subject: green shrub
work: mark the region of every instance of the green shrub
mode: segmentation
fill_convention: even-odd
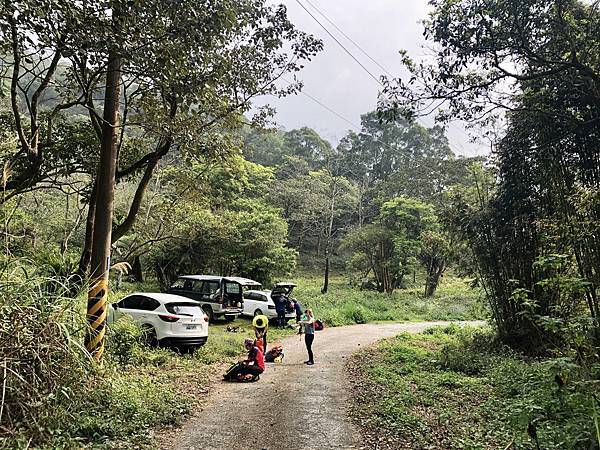
[[[358,324],[363,324],[368,322],[367,313],[366,309],[362,305],[358,305],[353,303],[349,303],[343,307],[342,314],[346,317],[347,321]]]
[[[373,413],[369,426],[379,436],[391,435],[397,448],[505,448],[510,442],[518,449],[596,449],[600,444],[596,423],[594,400],[600,384],[597,360],[588,360],[583,364],[567,354],[553,359],[531,359],[515,353],[500,345],[492,329],[435,327],[419,335],[403,334],[379,344],[376,352],[367,359],[360,360],[361,372],[366,378],[366,384],[362,382],[360,407]]]
[[[144,334],[142,329],[135,323],[131,317],[124,316],[110,325],[107,335],[106,346],[107,353],[120,365],[128,365],[135,364],[138,360],[140,348],[144,342]]]

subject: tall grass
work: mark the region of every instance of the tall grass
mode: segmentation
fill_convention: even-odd
[[[405,289],[398,289],[392,295],[369,290],[361,290],[357,287],[351,286],[345,276],[338,275],[331,278],[329,292],[321,295],[320,289],[322,284],[322,277],[304,273],[296,279],[298,286],[294,293],[303,306],[313,308],[317,317],[331,326],[337,326],[378,321],[458,320],[481,319],[486,318],[487,314],[479,291],[470,287],[464,279],[448,276],[444,278],[434,297],[424,299],[422,287],[418,283]]]
[[[11,271],[5,270],[0,273],[0,448],[78,448],[89,445],[115,446],[120,441],[141,443],[150,441],[148,430],[152,427],[176,422],[191,404],[170,384],[156,383],[149,374],[158,367],[171,363],[177,356],[165,350],[152,350],[143,346],[141,332],[138,327],[125,321],[109,333],[107,351],[102,365],[98,365],[91,360],[82,345],[85,329],[85,295],[72,297],[65,279],[43,277],[29,267],[21,266]]]
[[[92,375],[93,369],[86,352],[81,346],[82,316],[76,300],[68,296],[66,286],[54,279],[28,275],[21,270],[3,273],[0,279],[0,362],[2,374],[1,423],[4,439],[19,435],[27,435],[32,445],[46,440],[48,432],[60,424],[72,420],[73,410],[78,409],[78,400]]]

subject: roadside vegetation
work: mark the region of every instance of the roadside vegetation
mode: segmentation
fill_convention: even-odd
[[[472,186],[450,189],[443,215],[446,230],[459,237],[462,253],[485,293],[494,331],[486,332],[447,330],[416,337],[402,336],[384,343],[363,358],[360,371],[368,387],[366,396],[358,390],[357,399],[369,407],[364,421],[375,434],[380,427],[399,443],[395,447],[542,449],[599,449],[600,375],[600,159],[599,30],[598,1],[514,1],[436,0],[424,25],[428,48],[435,49],[428,61],[415,61],[405,54],[404,65],[413,75],[409,82],[390,80],[385,93],[395,101],[379,105],[387,116],[418,114],[420,109],[439,101],[438,120],[461,119],[477,126],[503,123],[502,132],[488,134],[494,148],[492,170],[474,170]]]
[[[214,382],[226,365],[235,361],[242,354],[244,338],[251,335],[251,325],[247,320],[211,325],[209,342],[191,357],[180,355],[169,349],[152,349],[146,345],[143,333],[139,326],[126,318],[119,320],[109,331],[107,350],[102,365],[92,364],[82,344],[85,327],[85,301],[83,297],[71,298],[66,284],[58,283],[56,279],[31,276],[25,279],[20,272],[6,275],[0,282],[0,354],[3,358],[0,368],[5,379],[2,401],[3,409],[0,448],[80,448],[86,446],[97,448],[129,448],[133,445],[152,446],[152,431],[168,425],[176,425],[206,395],[209,384]],[[272,330],[270,340],[277,340],[293,331],[289,330]],[[227,326],[241,327],[235,332],[226,332]],[[128,291],[121,291],[117,297],[125,295]],[[137,290],[142,286],[130,286]]]
[[[573,358],[566,357],[545,359],[525,357],[500,343],[490,328],[435,327],[419,335],[402,334],[354,356],[348,366],[355,396],[353,414],[363,431],[368,448],[394,449],[402,448],[535,449],[591,449],[600,446],[600,417],[597,406],[598,382],[589,381],[600,377],[600,365],[581,365]]]
[[[391,294],[383,294],[373,290],[361,290],[351,285],[347,276],[337,275],[330,278],[330,293],[321,294],[321,278],[317,275],[304,274],[296,279],[299,285],[295,293],[303,305],[313,308],[317,317],[330,326],[350,325],[378,321],[421,321],[486,319],[488,315],[480,291],[469,286],[469,280],[456,277],[450,274],[444,278],[433,297],[425,297],[423,291],[424,273],[419,273],[414,283],[409,283],[405,289],[397,290]]]
[[[145,344],[142,331],[133,321],[123,318],[109,329],[107,351],[102,365],[93,365],[81,344],[85,327],[85,298],[69,296],[68,284],[32,273],[26,279],[19,270],[5,276],[0,283],[0,351],[10,371],[5,395],[0,448],[79,448],[83,446],[98,448],[129,448],[133,445],[152,447],[154,432],[158,429],[179,424],[184,417],[200,404],[225,367],[239,358],[243,351],[243,339],[252,335],[251,323],[247,319],[211,324],[208,342],[191,356],[178,354],[169,349],[152,349]],[[392,296],[381,293],[357,290],[341,275],[332,276],[331,292],[324,296],[319,293],[321,277],[302,274],[292,279],[299,284],[295,295],[330,326],[344,325],[379,320],[430,320],[478,317],[478,294],[459,280],[452,280],[447,288],[442,284],[436,298],[424,300],[416,289]],[[111,298],[113,302],[133,291],[156,291],[157,285],[124,282]],[[273,342],[296,332],[291,329],[281,331],[272,326],[268,341]]]

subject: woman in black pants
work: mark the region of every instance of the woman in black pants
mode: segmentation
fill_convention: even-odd
[[[312,350],[312,346],[314,339],[314,318],[312,309],[307,309],[305,319],[300,321],[300,324],[304,325],[305,338],[305,342],[308,354],[309,359],[304,364],[310,365],[314,365],[314,358]]]

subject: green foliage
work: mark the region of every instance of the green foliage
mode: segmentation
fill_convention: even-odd
[[[494,334],[487,329],[449,327],[432,329],[420,335],[403,334],[380,344],[376,350],[355,359],[360,365],[361,388],[365,391],[358,399],[356,412],[361,419],[365,418],[367,427],[377,431],[377,435],[387,437],[398,447],[424,448],[429,446],[455,448],[504,448],[511,443],[517,448],[530,449],[569,449],[592,448],[600,443],[596,440],[593,418],[594,392],[597,388],[597,373],[577,364],[570,358],[543,360],[526,360],[502,347],[497,346]],[[532,429],[537,433],[537,439],[532,437]]]
[[[107,445],[120,440],[148,442],[148,429],[156,426],[174,423],[190,405],[167,384],[158,383],[140,371],[141,367],[163,365],[174,358],[164,350],[152,351],[139,345],[139,329],[127,320],[117,325],[109,334],[108,352],[103,367],[92,364],[81,344],[85,328],[84,299],[70,297],[69,288],[58,279],[48,279],[34,273],[27,274],[20,268],[2,272],[0,280],[0,355],[4,356],[0,364],[0,373],[6,382],[6,390],[3,396],[2,436],[0,448],[78,448],[87,443]]]
[[[167,284],[181,273],[214,273],[226,275],[238,274],[267,283],[274,277],[282,277],[288,274],[295,268],[296,252],[286,246],[287,234],[287,224],[279,215],[279,211],[259,201],[248,199],[234,201],[227,209],[215,212],[187,203],[182,204],[174,211],[171,218],[180,233],[175,239],[154,248],[150,256],[158,272],[160,282]]]
[[[86,355],[79,342],[81,336],[73,332],[82,318],[76,301],[67,297],[65,288],[60,292],[47,292],[48,280],[26,275],[21,270],[7,271],[1,273],[0,286],[0,355],[3,355],[0,370],[6,386],[6,393],[3,397],[4,408],[2,422],[8,436],[24,433],[30,436],[33,445],[49,438],[48,431],[62,422],[68,422],[72,418],[71,407],[78,408],[77,399],[85,389],[84,383],[93,375],[88,363]]]
[[[320,41],[294,27],[287,17],[285,8],[267,5],[264,1],[213,2],[145,0],[135,3],[118,1],[109,7],[103,1],[90,1],[83,4],[55,5],[51,2],[15,1],[0,10],[0,32],[3,54],[11,54],[11,59],[6,61],[7,70],[15,69],[17,83],[10,92],[11,102],[20,106],[18,114],[9,108],[6,123],[18,141],[7,157],[14,172],[6,187],[9,191],[22,192],[41,182],[54,186],[62,184],[61,177],[70,177],[81,172],[93,174],[97,159],[91,149],[97,148],[95,128],[99,127],[93,98],[103,95],[99,78],[92,75],[105,69],[109,53],[117,47],[125,69],[127,86],[122,93],[125,99],[122,126],[125,130],[120,148],[117,179],[134,176],[143,171],[151,175],[158,162],[176,147],[181,154],[193,157],[224,156],[232,149],[230,139],[215,129],[238,129],[243,121],[241,115],[251,108],[250,100],[257,95],[286,95],[297,91],[298,85],[279,87],[274,81],[283,74],[296,72],[323,47]],[[89,115],[88,119],[61,123],[57,115],[60,111]]]
[[[599,244],[597,230],[600,217],[597,200],[600,184],[598,167],[600,126],[598,52],[600,24],[595,5],[580,1],[500,0],[483,3],[471,0],[435,0],[431,16],[425,24],[425,35],[436,49],[435,64],[418,64],[406,57],[404,62],[413,75],[410,82],[388,85],[388,98],[397,97],[387,106],[391,116],[400,109],[408,109],[409,115],[431,100],[445,100],[445,107],[440,109],[440,120],[460,118],[487,126],[504,111],[505,132],[495,138],[496,189],[490,197],[479,191],[477,200],[458,206],[455,217],[476,258],[481,279],[489,295],[498,329],[504,340],[517,346],[543,350],[563,345],[560,341],[572,339],[559,330],[558,323],[589,322],[577,340],[592,339],[597,348],[600,341],[599,302],[600,273]],[[552,255],[565,255],[564,263],[558,269],[539,264]],[[413,84],[425,80],[424,86],[437,85],[433,92]]]
[[[299,284],[293,293],[300,301],[304,308],[309,307],[313,308],[315,316],[331,326],[338,326],[379,321],[464,320],[485,318],[487,313],[482,306],[479,291],[470,288],[464,280],[448,277],[441,282],[439,290],[432,298],[426,299],[422,298],[422,290],[417,286],[423,281],[420,275],[416,286],[386,294],[370,290],[360,290],[349,284],[347,279],[339,276],[331,276],[330,289],[327,294],[320,294],[319,277],[304,275],[294,280]]]
[[[378,291],[390,293],[395,289],[402,286],[404,276],[415,269],[416,258],[420,255],[422,234],[427,231],[435,229],[438,225],[432,206],[411,198],[399,197],[382,204],[381,210],[375,222],[358,229],[348,235],[343,245],[344,249],[352,252],[351,266],[354,270],[358,270],[364,278],[372,275]]]
[[[145,350],[140,348],[143,344],[144,340],[143,330],[128,316],[124,316],[115,322],[110,324],[107,339],[107,345],[106,350],[121,366],[132,365],[138,362],[136,353]]]
[[[350,133],[342,141],[338,149],[341,155],[341,164],[343,172],[352,180],[363,187],[365,199],[388,199],[400,196],[414,197],[426,202],[436,202],[444,188],[448,185],[457,183],[461,177],[455,175],[461,171],[455,168],[457,161],[451,151],[446,137],[441,127],[426,128],[416,123],[402,119],[386,122],[380,120],[376,112],[370,112],[361,116],[361,130],[358,134]],[[370,218],[378,212],[372,209],[368,213]],[[369,208],[366,201],[364,207]]]

